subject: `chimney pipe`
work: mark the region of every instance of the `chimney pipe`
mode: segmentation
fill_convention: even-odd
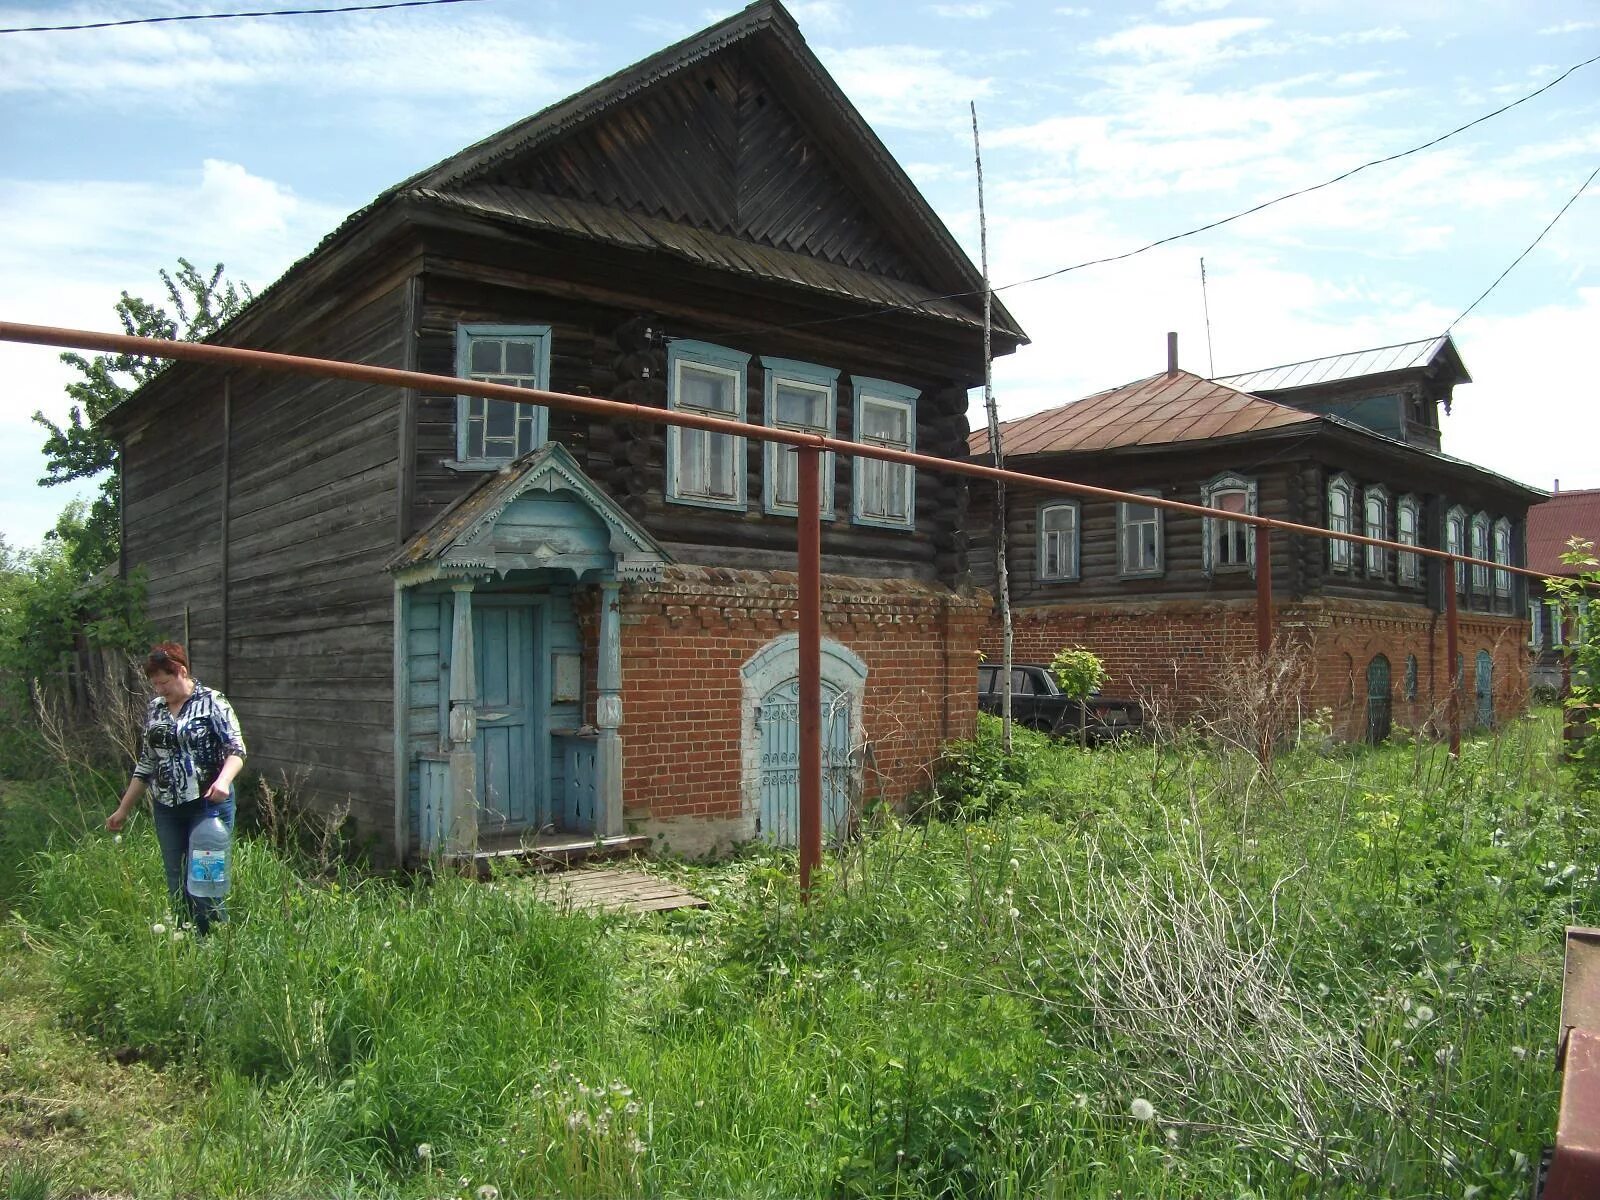
[[[1554,481],[1553,494],[1559,494],[1560,488],[1560,482],[1558,476]]]
[[[1170,330],[1167,335],[1167,376],[1174,376],[1179,372],[1178,357],[1178,333]]]

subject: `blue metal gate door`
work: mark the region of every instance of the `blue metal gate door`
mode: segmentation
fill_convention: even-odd
[[[530,603],[484,603],[473,606],[475,664],[478,693],[476,750],[480,833],[504,833],[538,826],[549,818],[543,816],[535,742],[536,727],[534,666],[537,661],[535,611]]]
[[[1493,672],[1492,656],[1486,651],[1480,650],[1476,656],[1475,679],[1476,720],[1478,727],[1487,729],[1493,727],[1494,719],[1492,678]]]
[[[754,724],[759,743],[759,803],[757,815],[757,835],[767,841],[791,847],[799,842],[799,725],[798,680],[792,679],[770,690],[757,705]],[[837,843],[849,832],[851,771],[850,740],[851,717],[849,697],[824,681],[822,685],[823,773],[822,787],[823,833],[825,840]]]

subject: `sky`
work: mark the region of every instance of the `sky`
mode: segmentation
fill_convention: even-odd
[[[1233,0],[874,2],[799,0],[789,5],[811,47],[976,262],[980,230],[969,102],[978,105],[991,275],[997,286],[1168,237],[1425,142],[1531,92],[1600,51],[1600,3],[1578,0]],[[486,135],[736,10],[668,0],[476,0],[466,3],[368,13],[161,24],[78,32],[0,34],[0,319],[117,331],[113,306],[122,290],[157,299],[160,271],[182,255],[261,289],[381,190]],[[1542,488],[1600,487],[1600,385],[1591,363],[1600,322],[1600,179],[1470,316],[1456,318],[1521,254],[1600,163],[1600,62],[1530,100],[1431,149],[1128,260],[1001,292],[1033,342],[994,367],[1001,417],[1018,417],[1164,370],[1167,330],[1178,332],[1182,366],[1216,376],[1436,335],[1451,327],[1474,383],[1459,387],[1443,433],[1445,452]],[[13,546],[35,545],[80,487],[40,488],[43,431],[30,414],[63,415],[68,371],[47,348],[0,345],[0,534]],[[281,6],[259,0],[0,0],[0,28]]]

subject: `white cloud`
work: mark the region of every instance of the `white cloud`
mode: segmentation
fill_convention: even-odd
[[[1161,12],[1174,15],[1193,13],[1215,12],[1228,7],[1233,0],[1160,0],[1156,7]]]
[[[114,96],[118,102],[160,106],[186,114],[226,104],[253,89],[292,89],[297,95],[356,96],[370,100],[400,97],[419,102],[444,100],[515,110],[565,89],[556,78],[582,61],[580,46],[560,36],[540,34],[490,11],[432,15],[424,11],[399,19],[378,12],[293,21],[255,20],[140,26],[98,31],[91,37],[19,36],[0,40],[0,93],[46,93],[80,100]]]
[[[828,69],[871,125],[887,128],[941,129],[969,122],[968,101],[987,98],[993,90],[989,78],[964,73],[950,65],[941,51],[919,46],[901,45],[824,50],[820,53]]]
[[[982,1],[980,2],[935,4],[931,10],[937,16],[948,19],[983,20],[995,15],[1005,4]]]
[[[849,23],[847,10],[840,0],[799,0],[788,5],[789,10],[804,29],[825,33],[838,33],[846,29]]]
[[[1086,18],[1092,15],[1092,10],[1086,7],[1079,7],[1063,6],[1054,9],[1055,14],[1061,16],[1079,18]]]
[[[1220,56],[1232,53],[1227,44],[1249,34],[1258,32],[1272,24],[1267,18],[1239,17],[1208,20],[1179,25],[1142,24],[1096,40],[1089,46],[1092,52],[1101,56],[1130,55],[1144,62],[1159,60],[1176,60],[1190,62],[1205,59],[1215,60]]]
[[[1586,20],[1588,21],[1578,20],[1542,28],[1537,31],[1541,35],[1558,35],[1585,31],[1600,28],[1600,21]]]

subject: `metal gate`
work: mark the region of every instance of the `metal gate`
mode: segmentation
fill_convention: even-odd
[[[1493,667],[1492,658],[1488,651],[1480,650],[1476,655],[1475,682],[1476,722],[1478,726],[1485,729],[1492,728],[1494,721],[1493,694]]]
[[[798,845],[799,823],[799,722],[798,679],[790,679],[767,692],[756,707],[753,726],[759,739],[759,802],[756,833],[763,839],[781,845]],[[822,829],[824,840],[837,843],[848,834],[850,818],[851,751],[851,704],[848,696],[824,680],[822,684]]]
[[[1387,738],[1391,730],[1392,707],[1391,686],[1391,670],[1389,660],[1381,653],[1372,659],[1367,669],[1366,739],[1370,742],[1377,743]]]

